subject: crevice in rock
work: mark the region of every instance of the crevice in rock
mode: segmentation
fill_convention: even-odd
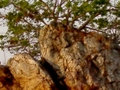
[[[13,81],[13,77],[8,67],[6,66],[0,65],[1,70],[2,72],[0,74],[1,74],[0,77],[0,81],[4,86],[7,85],[12,86],[13,84],[12,79]]]
[[[57,68],[50,63],[44,58],[42,57],[41,61],[38,62],[40,67],[44,70],[43,71],[47,72],[47,73],[51,78],[54,83],[56,88],[58,89],[56,90],[70,90],[67,88],[69,88],[66,84],[64,80],[65,78],[61,73],[60,69],[59,71],[58,69],[59,68]]]

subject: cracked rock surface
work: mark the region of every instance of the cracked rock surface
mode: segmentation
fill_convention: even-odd
[[[40,30],[39,40],[40,50],[42,58],[40,62],[36,62],[33,58],[26,54],[18,54],[16,55],[8,61],[6,66],[0,65],[0,90],[120,90],[120,51],[114,47],[114,40],[105,36],[104,34],[99,34],[95,32],[93,32],[85,33],[74,28],[70,29],[62,25],[50,26],[52,25],[48,25],[46,26]],[[60,85],[61,87],[62,85],[64,89],[60,89]]]
[[[85,33],[81,31],[77,30],[67,30],[67,29],[63,27],[59,28],[59,29],[49,25],[40,30],[40,37],[39,37],[41,52],[42,56],[47,59],[59,66],[63,74],[64,76],[65,74],[65,79],[64,79],[66,83],[71,89],[72,90],[119,90],[120,88],[120,55],[119,51],[114,49],[112,46],[114,43],[114,41],[112,39],[108,38],[103,34],[99,34],[95,32]]]

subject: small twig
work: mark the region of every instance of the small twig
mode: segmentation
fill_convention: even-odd
[[[39,1],[41,2],[45,5],[50,12],[51,14],[52,12],[52,10],[50,8],[44,1],[40,0]]]
[[[65,0],[61,0],[60,5],[61,6],[67,1]]]
[[[74,17],[71,23],[71,26],[73,26],[74,22],[78,19],[86,14],[86,11],[84,14]]]
[[[106,33],[106,31],[105,33],[103,29],[103,31],[90,27],[87,26],[85,27],[91,30],[93,30],[103,33],[107,34]]]
[[[55,11],[57,6],[58,0],[55,0],[55,5],[54,5],[52,14],[55,21],[57,22],[56,18],[57,19],[55,16]]]
[[[95,16],[91,16],[91,18],[86,21],[83,25],[79,27],[79,30],[81,30],[87,26],[85,25],[89,25],[87,24],[94,19],[94,18],[100,14],[101,13],[96,13],[96,15]]]

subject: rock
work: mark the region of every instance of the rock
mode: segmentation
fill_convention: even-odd
[[[0,90],[23,90],[18,87],[19,86],[17,82],[15,80],[8,67],[6,66],[0,65]]]
[[[59,24],[52,26],[52,24],[46,26],[40,30],[39,40],[41,56],[41,61],[36,61],[30,56],[26,54],[17,54],[12,58],[8,61],[6,66],[0,65],[0,90],[120,90],[120,55],[119,50],[115,48],[116,44],[115,44],[113,39],[109,38],[108,38],[103,34],[99,34],[96,32],[92,32],[86,33],[75,29],[71,29],[67,30],[67,28],[63,25],[59,25]]]
[[[42,71],[42,68],[41,70],[39,66],[29,55],[25,54],[18,54],[16,55],[8,61],[7,65],[9,68],[16,81],[19,83],[19,87],[23,88],[21,89],[16,89],[19,90],[51,90],[50,86],[51,87],[55,86],[54,85],[51,79],[46,73]]]
[[[119,51],[113,49],[112,46],[112,45],[114,41],[110,38],[109,39],[103,34],[98,34],[97,32],[93,32],[87,33],[77,30],[68,30],[70,31],[63,29],[56,29],[56,28],[49,25],[40,30],[40,35],[39,39],[41,51],[42,56],[55,64],[59,66],[63,74],[64,76],[65,74],[65,83],[69,86],[70,90],[119,90],[120,88],[120,56]]]

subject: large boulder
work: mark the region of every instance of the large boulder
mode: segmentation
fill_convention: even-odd
[[[41,56],[42,56],[40,61],[36,61],[30,56],[26,54],[17,54],[12,58],[8,61],[6,66],[0,65],[0,90],[120,90],[120,60],[119,45],[118,47],[116,41],[109,37],[103,34],[99,34],[96,32],[92,32],[86,33],[73,28],[69,29],[63,25],[61,24],[56,24],[55,26],[49,25],[45,26],[44,28],[40,30],[39,40]]]
[[[68,28],[58,24],[57,23],[56,27],[49,25],[40,30],[40,35],[39,39],[41,51],[41,55],[45,58],[57,65],[59,66],[62,72],[65,77],[64,81],[70,88],[70,90],[119,90],[120,88],[120,54],[118,48],[117,50],[118,47],[115,42],[111,37],[108,37],[104,34],[100,34],[96,32],[92,32],[86,33],[73,28],[71,29],[66,29]]]
[[[29,55],[25,54],[18,54],[16,55],[8,61],[7,65],[9,68],[12,74],[15,79],[20,85],[21,89],[22,88],[21,90],[52,90],[50,89],[54,86],[52,81],[49,76],[48,76],[46,72],[42,72],[44,71],[41,69],[40,70],[39,64],[34,61]]]

